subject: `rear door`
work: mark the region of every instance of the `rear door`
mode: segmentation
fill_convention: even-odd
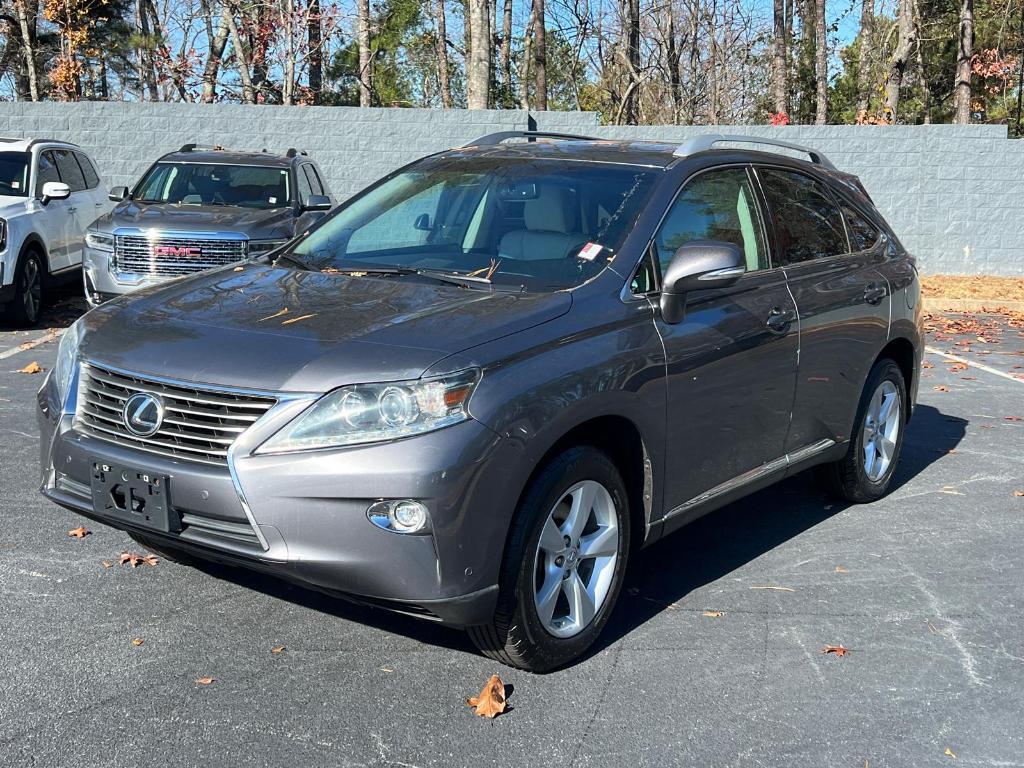
[[[862,229],[863,222],[852,217],[853,209],[848,207],[849,225],[844,217],[840,200],[824,181],[808,173],[790,168],[762,166],[755,168],[769,207],[776,253],[786,273],[799,315],[800,341],[800,361],[791,427],[785,444],[789,454],[830,439],[838,443],[849,439],[861,392],[876,355],[886,343],[889,324],[888,284],[877,268],[885,243]]]
[[[88,193],[88,198],[91,202],[91,206],[87,203],[80,208],[80,218],[86,229],[98,218],[109,210],[112,206],[105,193],[101,188],[101,181],[95,166],[87,155],[81,152],[74,152],[85,179]]]
[[[745,255],[747,272],[731,287],[696,291],[688,294],[685,319],[677,324],[665,323],[656,311],[656,323],[664,343],[667,362],[666,497],[668,516],[686,519],[699,502],[743,485],[751,472],[769,471],[783,455],[796,378],[798,338],[795,307],[787,286],[784,272],[771,263],[759,201],[749,167],[741,165],[705,170],[687,180],[659,228],[653,243],[663,275],[676,249],[689,241],[712,240],[736,244]]]

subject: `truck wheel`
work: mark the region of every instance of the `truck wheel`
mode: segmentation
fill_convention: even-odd
[[[484,654],[507,665],[534,672],[545,672],[562,666],[581,656],[600,634],[609,617],[620,590],[626,566],[630,540],[628,495],[619,471],[607,455],[592,446],[572,447],[548,463],[528,486],[514,520],[502,568],[497,609],[492,623],[469,629],[470,636]]]

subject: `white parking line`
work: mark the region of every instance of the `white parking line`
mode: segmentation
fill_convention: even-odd
[[[26,351],[59,338],[63,333],[65,329],[60,329],[55,331],[49,331],[41,336],[30,340],[0,353],[0,359],[5,359]]]
[[[929,346],[925,346],[925,351],[929,353],[936,354],[955,362],[961,363],[973,368],[984,371],[1024,385],[1024,379],[1017,378],[1009,374],[981,363],[976,362],[954,355],[950,354]]]

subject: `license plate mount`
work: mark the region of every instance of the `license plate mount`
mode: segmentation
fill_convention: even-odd
[[[140,527],[166,532],[181,530],[180,518],[172,511],[169,499],[169,477],[137,468],[131,468],[115,465],[101,459],[92,459],[91,464],[92,471],[91,488],[94,508],[97,513],[118,519]]]

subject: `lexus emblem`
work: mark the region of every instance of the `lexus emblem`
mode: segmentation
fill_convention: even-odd
[[[128,398],[124,405],[123,412],[123,422],[128,431],[139,437],[149,437],[155,434],[161,427],[164,414],[163,404],[154,394],[139,392]]]

